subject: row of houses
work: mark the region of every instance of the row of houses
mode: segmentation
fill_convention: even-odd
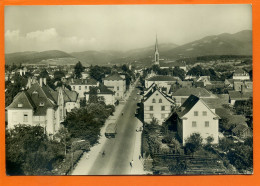
[[[198,131],[204,139],[205,143],[206,138],[210,136],[214,138],[213,143],[218,143],[219,135],[219,120],[222,118],[218,115],[218,111],[224,108],[223,105],[235,104],[235,101],[246,100],[253,96],[251,91],[245,92],[243,89],[239,91],[232,90],[227,94],[214,94],[205,88],[190,86],[173,88],[176,83],[180,84],[186,81],[181,81],[175,77],[165,76],[153,76],[145,80],[145,85],[150,87],[146,88],[143,95],[142,103],[144,118],[144,122],[149,123],[154,119],[156,119],[160,125],[170,120],[174,115],[177,120],[171,122],[176,122],[177,132],[183,143],[185,143],[185,139],[193,133]],[[236,122],[236,127],[232,131],[236,135],[247,136],[252,134],[252,132],[245,122]],[[232,113],[227,117],[233,118]],[[241,95],[232,95],[238,92]],[[242,128],[244,132],[241,132]]]

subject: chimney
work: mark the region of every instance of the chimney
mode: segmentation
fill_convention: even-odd
[[[42,78],[40,78],[40,85],[42,88]]]
[[[44,85],[47,85],[46,78],[43,78]]]
[[[30,76],[28,79],[28,85],[27,83],[28,89],[31,88],[32,80]]]
[[[241,86],[241,93],[244,93],[245,92],[245,88],[243,84]]]

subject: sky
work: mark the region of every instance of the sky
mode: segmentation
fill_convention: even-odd
[[[244,30],[252,30],[252,10],[251,5],[231,5],[95,5],[71,6],[5,6],[5,53],[29,51],[61,50],[67,52],[78,52],[90,50],[130,50],[154,45],[156,34],[158,38],[158,43],[173,43],[180,45],[197,40],[209,35],[215,35],[223,33],[235,33]]]

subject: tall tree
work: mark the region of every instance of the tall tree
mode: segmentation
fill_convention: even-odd
[[[84,68],[81,63],[80,60],[75,66],[74,68],[75,78],[81,78],[82,76],[82,74],[81,74],[84,70]]]

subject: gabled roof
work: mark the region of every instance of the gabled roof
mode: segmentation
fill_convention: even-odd
[[[238,124],[247,125],[246,120],[246,118],[244,116],[240,115],[230,115],[228,118],[228,123],[238,125]]]
[[[231,100],[241,100],[250,99],[248,98],[252,97],[252,92],[245,92],[243,93],[239,91],[228,91],[229,95]]]
[[[238,69],[236,70],[235,70],[234,74],[239,74],[248,73],[242,69]]]
[[[14,98],[13,102],[5,109],[35,109],[36,107],[35,105],[26,91],[25,91],[18,93]],[[20,105],[20,107],[17,106]]]
[[[113,94],[114,96],[115,92],[111,90],[106,86],[102,84],[101,84],[97,87],[93,87],[95,88],[100,91],[96,94]],[[86,92],[86,94],[89,94],[89,92]]]
[[[145,98],[144,101],[145,102],[156,92],[160,93],[164,98],[173,104],[175,104],[174,100],[173,100],[165,94],[162,92],[155,86],[156,87],[154,87],[147,93]]]
[[[46,112],[48,108],[55,108],[57,105],[52,93],[51,94],[52,89],[48,86],[44,85],[41,87],[38,82],[35,82],[31,87],[31,88],[18,94],[14,99],[12,103],[6,108],[9,109],[20,109],[18,108],[24,109],[33,109],[34,111],[34,115],[39,116],[47,115],[46,114]],[[23,104],[19,106],[21,107],[18,107],[18,104]]]
[[[178,77],[176,77],[164,75],[158,75],[151,77],[148,79],[146,80],[149,81],[178,81],[181,79]]]
[[[216,96],[215,95],[208,91],[204,88],[195,88],[191,87],[193,88],[181,88],[177,90],[177,91],[173,93],[173,96],[184,96],[189,97],[187,96],[193,95],[203,97],[209,97],[216,98]]]
[[[177,115],[181,118],[187,114],[200,100],[210,111],[211,112],[218,118],[219,118],[219,116],[211,110],[207,104],[201,99],[198,97],[194,95],[190,95],[188,99],[182,104],[179,111],[177,111]]]
[[[124,80],[118,73],[114,73],[110,75],[102,79],[104,80],[102,81],[106,80],[110,80],[108,81],[113,80],[117,81],[120,80]]]
[[[247,125],[239,124],[237,125],[236,126],[236,127],[232,129],[232,131],[235,135],[239,135],[239,134],[244,132],[249,129],[250,129]]]
[[[82,80],[84,79],[74,79],[70,81],[70,85],[97,85],[98,83],[95,79],[89,78],[87,79]]]

